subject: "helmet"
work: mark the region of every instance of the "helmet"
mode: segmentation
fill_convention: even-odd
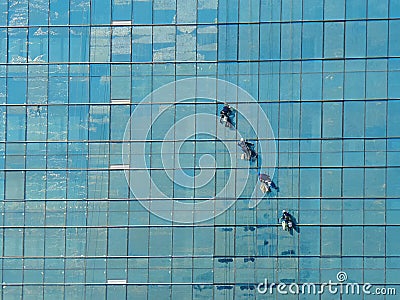
[[[243,142],[244,140],[244,138],[241,138],[240,141]]]
[[[286,210],[282,210],[282,213],[286,213]]]

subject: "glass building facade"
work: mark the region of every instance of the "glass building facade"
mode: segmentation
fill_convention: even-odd
[[[0,265],[1,299],[388,299],[400,296],[386,295],[400,289],[400,0],[28,0],[10,0],[0,2],[0,198]],[[145,97],[166,84],[193,77],[225,80],[250,94],[257,101],[247,106],[260,108],[267,116],[275,138],[276,167],[263,165],[258,161],[250,166],[245,189],[233,195],[234,203],[223,213],[202,222],[182,223],[160,218],[138,201],[161,201],[151,190],[154,184],[174,201],[197,203],[217,194],[229,174],[247,166],[243,160],[233,167],[227,158],[241,153],[227,153],[222,139],[196,133],[167,155],[174,160],[179,160],[186,175],[197,178],[201,157],[211,154],[217,166],[206,185],[192,188],[179,185],[167,176],[161,160],[164,138],[178,120],[204,112],[217,115],[224,102],[217,99],[193,99],[177,105],[173,95],[166,94],[167,103],[149,102],[149,112],[163,112],[157,119],[152,119],[152,127],[144,141],[147,170],[153,181],[137,175],[123,159],[123,147],[131,114],[142,105]],[[256,288],[266,280],[270,283],[293,284],[314,283],[318,286],[329,281],[372,285],[371,294],[331,294],[281,293],[275,285],[266,295]],[[248,125],[237,99],[225,99],[236,109],[236,128],[257,145],[265,138]],[[266,169],[274,173],[273,180],[280,189],[263,196],[258,188],[257,173]],[[296,218],[297,228],[291,233],[282,230],[277,220],[284,208]],[[137,199],[131,180],[150,188],[147,196]],[[254,190],[261,201],[254,207],[249,206]],[[256,114],[251,116],[261,129],[263,125]],[[134,122],[132,128],[141,128],[142,122]],[[215,133],[224,126],[216,122]],[[346,280],[339,278],[339,272],[347,276]]]

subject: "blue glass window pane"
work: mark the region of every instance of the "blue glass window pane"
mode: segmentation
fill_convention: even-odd
[[[367,56],[387,56],[388,46],[388,21],[369,21],[367,24]]]
[[[49,19],[50,24],[55,25],[64,25],[68,24],[69,14],[69,1],[59,0],[53,0],[51,1],[50,2],[50,8],[49,15],[50,21]]]
[[[342,0],[338,0],[340,1],[334,0],[325,0],[324,7],[324,19],[327,20],[340,20],[344,19],[345,15],[345,3],[348,1]]]
[[[280,4],[282,6],[281,11],[281,16],[280,20],[283,21],[289,21],[302,20],[302,1],[281,1],[281,4],[277,3],[275,3],[275,0],[272,4],[273,7],[270,9],[279,9]],[[269,1],[264,1],[267,2]]]
[[[389,16],[390,18],[399,17],[400,15],[400,1],[398,0],[391,0],[389,4]]]
[[[372,0],[368,0],[368,5],[367,9],[368,13],[368,18],[387,18],[388,16],[388,6],[390,1],[385,2],[387,1]]]
[[[390,21],[389,22],[389,40],[388,38],[389,46],[389,56],[399,56],[400,54],[400,43],[395,42],[397,37],[400,36],[400,20],[392,20]]]
[[[4,2],[0,4],[0,25],[3,26],[7,24],[7,16],[8,10],[7,12],[8,6],[8,2]]]
[[[63,62],[68,61],[69,53],[69,39],[68,28],[60,27],[52,27],[51,30],[54,34],[49,35],[49,62]]]
[[[303,19],[306,20],[321,20],[323,17],[323,2],[316,0],[303,0]]]
[[[152,12],[153,14],[152,7],[152,1],[146,1],[134,0],[132,3],[132,16],[134,24],[151,24],[152,22]],[[170,23],[172,22],[167,22]]]
[[[132,60],[134,61],[141,62],[152,61],[152,27],[133,27],[132,38]]]
[[[322,29],[323,31],[322,23],[318,22],[314,22],[310,23],[304,23],[302,31],[302,58],[318,58],[322,57]]]
[[[366,33],[367,29],[366,22],[360,21],[354,22],[347,22],[345,30],[345,57],[364,57],[366,54]]]
[[[220,25],[218,31],[219,29],[219,37],[218,58],[221,60],[233,60],[237,59],[238,39],[238,25]]]
[[[255,0],[243,0],[239,1],[239,12],[240,10],[239,18],[239,22],[258,22],[259,18],[259,9],[260,5],[259,1]],[[231,3],[228,4],[231,5]]]
[[[89,54],[89,27],[74,27],[69,30],[70,36],[70,54],[69,61],[74,62],[87,62],[89,59],[88,53]]]
[[[218,3],[218,21],[222,23],[225,23],[238,22],[238,5],[239,0],[219,0]]]
[[[69,23],[72,24],[89,24],[90,22],[90,7],[91,1],[89,0],[70,0],[69,15]]]
[[[48,23],[49,0],[35,0],[30,2],[29,9],[29,24],[32,25],[47,25]]]
[[[301,107],[301,137],[321,137],[321,103],[303,103]]]
[[[280,35],[279,24],[271,23],[273,24],[260,24],[260,60],[273,59],[280,59]]]
[[[365,97],[365,73],[363,72],[346,72],[345,76],[344,87],[344,99],[349,100],[353,99],[356,100],[363,100]]]
[[[109,24],[111,19],[111,1],[97,1],[95,2],[93,1],[90,6],[90,23],[93,24]]]
[[[218,9],[218,0],[212,0],[208,1],[198,1],[197,22],[200,23],[216,23],[217,19]]]
[[[167,24],[176,23],[176,0],[166,1],[160,0],[157,0],[153,1],[153,24]],[[149,12],[147,11],[146,10],[145,15],[147,14],[147,18],[143,21],[148,22],[149,20]],[[137,11],[137,14],[140,14],[143,9]],[[134,4],[134,17],[135,15],[135,2]],[[138,2],[137,7],[139,8],[141,4],[139,3]],[[207,3],[211,3],[211,1],[207,1]],[[139,2],[141,1],[136,1]]]
[[[132,18],[131,14],[132,10],[132,2],[130,1],[123,1],[113,0],[112,3],[112,19],[115,20],[131,20]]]
[[[325,23],[324,30],[324,58],[332,58],[343,57],[344,53],[344,22],[333,22],[331,23]]]
[[[364,134],[364,108],[365,104],[362,102],[360,103],[356,102],[345,102],[344,107],[344,137],[362,137]]]
[[[346,1],[345,3],[346,7],[346,19],[359,19],[366,18],[367,6],[367,1],[361,0],[354,0],[350,1]]]
[[[28,14],[28,0],[23,0],[21,1],[15,1],[10,4],[13,4],[8,6],[8,25],[11,26],[24,26],[28,25],[28,19],[29,21]]]
[[[285,23],[281,25],[281,59],[292,59],[301,57],[301,24],[297,23],[289,23],[287,24]]]

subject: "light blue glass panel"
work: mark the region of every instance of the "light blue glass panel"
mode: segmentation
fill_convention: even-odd
[[[397,117],[400,115],[400,101],[396,100],[398,101],[390,101],[388,102],[387,115],[388,113],[387,120],[387,136],[399,136],[400,132],[400,118]]]
[[[365,57],[366,53],[366,35],[367,27],[365,21],[357,21],[353,22],[347,22],[345,30],[345,57]]]
[[[321,255],[340,255],[341,253],[341,231],[340,227],[322,227],[321,230]]]
[[[132,12],[132,2],[130,1],[123,1],[113,0],[112,3],[112,19],[115,20],[131,20],[132,18],[131,14]]]
[[[385,255],[385,228],[372,226],[374,227],[368,227],[364,228],[364,237],[366,241],[374,241],[374,243],[368,243],[368,242],[364,244],[364,255],[373,255],[380,256]]]
[[[345,5],[346,1],[344,0],[338,0],[340,1],[334,0],[325,0],[324,3],[324,19],[327,20],[340,20],[344,19],[345,15]]]
[[[107,27],[90,27],[90,62],[109,62],[110,60],[111,46],[111,42],[110,38],[111,34],[111,28]],[[91,65],[91,68],[95,68],[95,65]],[[106,77],[102,79],[106,82]],[[128,45],[128,49],[130,50],[130,45]],[[125,41],[124,45],[127,46]]]
[[[367,56],[387,56],[388,46],[388,21],[369,21],[367,24]]]
[[[8,25],[7,24],[7,20],[8,6],[8,2],[4,2],[0,4],[0,26]]]
[[[321,103],[302,103],[301,110],[301,137],[321,137]]]
[[[91,75],[89,79],[89,93],[90,97],[89,101],[92,103],[110,103],[110,80],[109,71],[108,67],[102,68],[99,67],[99,74],[95,71],[91,71]],[[92,70],[94,69],[92,65]]]
[[[219,0],[218,3],[218,21],[221,23],[227,23],[238,22],[238,8],[239,0]]]
[[[260,24],[260,37],[262,37],[259,42],[260,44],[260,60],[273,59],[280,59],[280,25],[275,23],[270,24]],[[262,71],[264,70],[259,70]]]
[[[7,141],[20,141],[25,140],[26,117],[26,110],[24,106],[17,106],[15,107],[8,107],[7,110]]]
[[[349,169],[345,168],[344,170],[343,168],[343,196],[348,197],[362,197],[364,193],[364,170],[359,168],[353,168]]]
[[[159,0],[155,0],[157,1],[153,1],[153,24],[168,24],[175,23],[176,21],[176,0],[167,1]],[[145,9],[146,13],[145,12],[145,17],[147,14],[147,20],[143,20],[146,22],[150,21],[149,20],[149,11]],[[136,7],[140,7],[140,3],[138,3]],[[212,3],[212,1],[207,1],[207,3]],[[142,10],[138,10],[138,15],[141,11]],[[146,5],[148,4],[143,4]]]
[[[132,15],[133,23],[136,24],[151,24],[152,22],[152,17],[153,13],[152,6],[152,1],[147,0],[143,1],[139,0],[134,0],[132,3]],[[170,22],[164,22],[167,23],[171,23],[171,19]]]
[[[49,7],[49,0],[34,0],[29,2],[29,24],[32,25],[47,25],[49,16],[48,17]]]
[[[373,168],[369,169],[369,168],[365,170],[365,176],[367,180],[368,178],[368,182],[365,186],[365,196],[368,197],[384,197],[386,193],[386,188],[385,169],[379,168]]]
[[[399,197],[400,195],[400,186],[396,183],[396,179],[400,172],[399,173],[399,169],[395,168],[388,168],[387,171],[387,196],[390,197]],[[399,155],[398,151],[395,155]]]
[[[86,255],[91,256],[105,256],[107,251],[107,229],[105,228],[88,228],[87,230],[86,245]],[[100,212],[94,212],[95,216],[98,220],[100,213]],[[101,264],[97,264],[97,268],[104,269]],[[88,226],[92,224],[88,222]],[[88,268],[90,268],[90,266],[88,263]]]
[[[364,114],[365,104],[362,102],[344,102],[344,137],[364,137],[364,124],[365,112]]]
[[[398,0],[391,0],[389,3],[389,16],[390,18],[399,17],[400,15],[400,1]]]
[[[300,98],[300,74],[287,74],[281,73],[280,76],[280,99],[283,100],[299,100]]]
[[[125,286],[109,285],[107,288],[106,298],[109,299],[126,299],[126,288]]]
[[[110,106],[91,106],[89,112],[89,138],[96,140],[103,140],[109,138],[109,132]]]
[[[302,168],[304,169],[300,169],[300,174],[301,182],[304,183],[300,185],[300,191],[302,196],[305,197],[319,197],[320,193],[320,170],[318,169],[310,169]]]
[[[3,240],[4,246],[4,255],[7,256],[22,256],[23,254],[23,230],[19,229],[10,229],[10,228],[4,230],[4,242]]]
[[[301,57],[301,32],[302,28],[300,23],[289,23],[287,24],[285,23],[281,25],[281,59],[295,59]]]
[[[322,172],[322,196],[325,197],[341,197],[342,183],[342,178],[341,169],[324,169]]]
[[[301,98],[304,100],[318,100],[322,99],[322,74],[318,73],[304,73],[302,74],[301,83]]]
[[[111,109],[111,139],[116,140],[122,140],[126,128],[126,124],[127,124],[130,117],[130,106],[126,105],[120,105],[116,106],[112,106]]]
[[[344,56],[344,22],[329,22],[325,23],[324,30],[324,58],[336,58]]]
[[[172,228],[151,227],[153,228],[150,228],[150,235],[149,254],[153,256],[168,255],[172,252]]]
[[[259,19],[259,11],[260,5],[259,1],[255,0],[243,0],[239,1],[239,13],[240,11],[239,18],[239,22],[257,22]]]
[[[358,226],[356,227],[343,227],[342,230],[342,255],[362,255],[363,251],[363,228]]]
[[[220,25],[218,28],[219,37],[218,40],[218,60],[237,60],[238,38],[238,25]]]
[[[46,176],[47,182],[46,193],[47,191],[46,198],[51,199],[51,198],[56,199],[65,199],[66,197],[66,172],[64,171],[48,171]],[[63,162],[64,164],[65,155],[64,156],[60,158],[60,166]]]
[[[47,135],[48,140],[58,140],[58,141],[67,139],[67,118],[68,114],[67,107],[59,106],[49,106],[48,109],[48,137]]]
[[[342,73],[323,73],[323,80],[324,78],[323,87],[323,99],[332,100],[339,100],[343,99],[343,86],[344,82],[343,80],[344,74]]]
[[[54,0],[50,1],[50,10],[49,12],[50,24],[55,25],[65,25],[69,23],[69,1],[59,0]]]
[[[302,20],[302,12],[303,14],[302,5],[302,1],[281,1],[282,8],[281,9],[281,20],[284,21],[289,21]],[[275,8],[279,8],[279,4],[274,2],[273,5],[275,5]]]
[[[388,40],[389,46],[389,56],[399,56],[400,54],[400,43],[395,42],[397,37],[400,36],[400,20],[392,20],[390,21],[389,22],[389,36]]]
[[[89,0],[70,0],[69,13],[69,23],[72,24],[89,24],[90,22],[90,9],[91,1]]]
[[[365,97],[365,72],[346,72],[345,74],[344,87],[344,98],[347,100],[363,100]]]
[[[378,136],[386,136],[386,102],[367,102],[366,105],[365,134],[367,137]]]
[[[109,228],[108,231],[108,255],[113,256],[120,256],[127,255],[127,229],[123,228]]]
[[[368,18],[374,19],[375,18],[387,18],[388,16],[388,8],[390,1],[369,0],[368,0],[368,5],[367,10],[368,14]]]
[[[216,23],[218,19],[217,20],[218,8],[218,0],[210,0],[208,1],[204,0],[202,1],[198,1],[197,12],[197,22],[200,23]]]
[[[322,23],[318,22],[314,22],[310,23],[304,23],[302,30],[302,58],[318,58],[322,57],[322,35],[323,37],[322,30],[323,30]]]
[[[17,283],[21,283],[22,281],[22,272],[18,271],[10,270],[5,270],[3,276],[3,282]],[[12,300],[17,300],[22,298],[22,286],[10,286],[8,289],[3,292],[3,297]]]
[[[176,45],[176,60],[181,61],[192,61],[196,60],[196,53],[197,41],[196,39],[197,35],[197,31],[195,26],[187,26],[183,27],[179,26],[176,33],[176,42],[170,41],[174,44],[172,48]],[[173,50],[166,48],[158,48],[159,52],[155,54],[157,55],[161,54],[160,60],[173,60],[174,55]],[[164,47],[163,46],[160,42],[160,47]],[[159,43],[161,38],[158,38]],[[170,36],[173,38],[173,35]]]
[[[209,61],[215,61],[217,57],[217,49],[218,47],[217,42],[218,34],[217,36],[218,30],[218,26],[198,26],[197,35],[197,59]]]
[[[89,27],[72,27],[69,29],[70,45],[70,51],[69,62],[87,62],[89,59]]]
[[[68,140],[87,140],[88,136],[88,116],[89,112],[88,110],[88,106],[84,105],[76,105],[72,106],[69,106],[68,127]]]
[[[26,103],[27,89],[27,78],[25,77],[8,77],[7,82],[7,103],[10,104],[21,104]]]
[[[323,106],[323,126],[322,131],[323,137],[341,137],[342,135],[342,120],[343,114],[342,116],[343,104],[341,103],[324,103]]]
[[[345,3],[346,9],[346,19],[357,19],[366,18],[367,10],[367,1],[363,0],[354,0],[350,1],[346,1]]]
[[[174,255],[183,256],[188,256],[192,255],[193,251],[193,229],[191,228],[174,228],[173,233],[173,253]]]
[[[106,199],[108,196],[108,172],[106,171],[89,171],[88,174],[88,197],[94,199]]]
[[[303,0],[303,19],[306,20],[322,20],[323,18],[323,3],[322,1],[314,0]]]
[[[91,2],[90,9],[90,16],[91,18],[90,23],[93,24],[109,24],[111,20],[111,8],[112,2],[110,1],[105,0],[101,0],[99,1],[95,1]]]
[[[116,26],[112,28],[112,38],[111,42],[112,48],[112,61],[116,62],[125,61],[131,61],[131,42],[132,40],[131,27],[125,26]]]
[[[53,27],[50,29],[53,34],[49,34],[49,62],[67,62],[69,57],[69,36],[67,27]]]
[[[21,1],[10,1],[8,8],[8,25],[11,26],[24,26],[28,25],[28,19],[29,21],[28,14],[28,0],[23,0]]]

